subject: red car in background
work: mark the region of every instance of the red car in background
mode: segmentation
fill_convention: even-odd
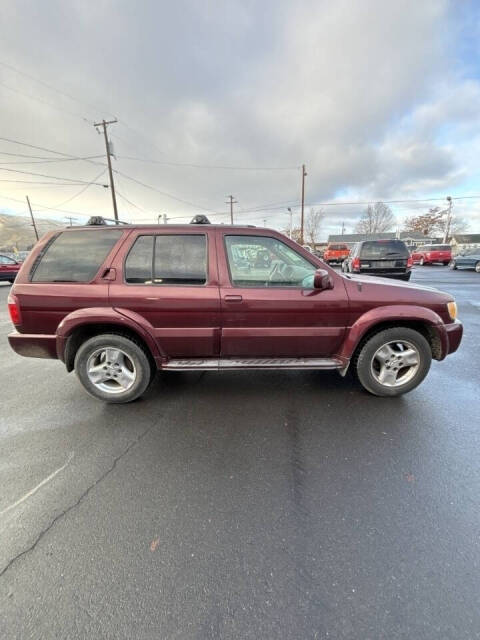
[[[452,257],[451,247],[450,245],[437,244],[433,245],[424,245],[414,250],[411,255],[413,262],[422,265],[426,265],[436,263],[441,263],[447,266],[450,262]]]
[[[0,254],[0,281],[7,281],[13,283],[16,277],[16,276],[22,265],[22,262],[16,260],[4,254]]]
[[[350,250],[346,244],[329,244],[326,249],[323,256],[324,261],[328,264],[333,263],[342,263],[345,258],[349,256]]]

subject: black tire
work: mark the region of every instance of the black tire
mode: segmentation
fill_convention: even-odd
[[[444,261],[443,264],[445,266],[449,265],[449,261]]]
[[[457,268],[457,266],[455,260],[451,260],[449,263],[449,268],[452,270],[456,270]]]
[[[355,371],[360,382],[365,389],[374,395],[388,397],[399,396],[412,390],[418,386],[426,376],[430,368],[432,357],[430,345],[423,335],[412,329],[405,327],[395,327],[381,331],[367,339],[360,347],[354,359]],[[409,343],[415,347],[419,356],[419,362],[418,367],[413,377],[403,384],[393,387],[383,385],[375,378],[372,371],[373,367],[372,362],[377,351],[383,346],[397,341]]]
[[[88,393],[94,397],[108,403],[118,404],[132,402],[141,396],[147,389],[154,376],[155,372],[148,355],[141,344],[128,337],[115,334],[103,334],[90,338],[81,345],[76,353],[74,365],[77,376]],[[126,355],[133,367],[131,374],[133,378],[133,382],[129,388],[124,391],[105,391],[101,389],[92,382],[87,372],[87,364],[90,358],[103,349],[109,349],[120,350]],[[112,387],[116,383],[112,379]]]
[[[475,271],[478,273],[480,273],[480,261],[475,264]]]
[[[401,276],[400,277],[401,280],[405,281],[409,281],[411,277],[411,272],[408,273]]]

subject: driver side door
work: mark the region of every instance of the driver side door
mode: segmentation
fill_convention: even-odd
[[[313,274],[318,267],[313,256],[309,260],[294,249],[295,243],[272,236],[256,228],[250,233],[219,230],[217,236],[217,252],[219,263],[221,306],[221,357],[305,357],[328,356],[336,353],[343,339],[347,322],[348,306],[347,297],[342,278],[334,278],[334,289],[323,290],[313,289]]]

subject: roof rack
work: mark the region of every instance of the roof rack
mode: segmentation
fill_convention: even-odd
[[[190,224],[211,224],[208,218],[203,214],[199,214],[194,216],[190,222]]]
[[[128,222],[108,218],[104,218],[103,216],[93,216],[88,219],[87,226],[107,226],[111,224],[117,225],[119,224],[128,225]]]

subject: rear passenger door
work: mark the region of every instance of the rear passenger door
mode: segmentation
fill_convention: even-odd
[[[220,330],[219,319],[220,304],[214,239],[208,231],[187,231],[179,228],[160,232],[137,230],[132,233],[127,244],[116,258],[116,279],[112,283],[109,290],[110,304],[118,310],[140,315],[149,325],[162,354],[168,357],[210,357],[218,355]]]

